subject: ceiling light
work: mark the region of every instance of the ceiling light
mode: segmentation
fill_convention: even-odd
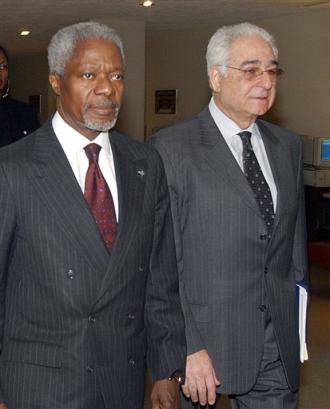
[[[154,1],[150,0],[144,0],[141,5],[145,7],[149,7],[155,5]]]
[[[28,36],[30,33],[30,31],[28,30],[22,30],[20,33],[21,36]]]

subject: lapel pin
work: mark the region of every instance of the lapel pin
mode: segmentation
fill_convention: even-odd
[[[144,170],[138,170],[137,173],[141,178],[145,176],[145,174]]]

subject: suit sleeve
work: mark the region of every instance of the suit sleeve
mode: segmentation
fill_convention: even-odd
[[[292,266],[296,282],[300,283],[304,286],[308,286],[308,274],[307,251],[307,236],[306,227],[305,204],[304,186],[303,179],[303,158],[302,143],[301,141],[299,152],[299,164],[297,181],[298,199],[298,208],[295,231],[292,262]]]
[[[2,167],[0,165],[0,241],[0,355],[2,349],[4,332],[5,312],[6,284],[9,266],[16,227],[16,219],[14,202]],[[0,383],[0,402],[4,401],[1,385]]]
[[[174,230],[175,246],[178,270],[179,278],[179,284],[181,304],[185,320],[185,331],[187,346],[187,353],[188,355],[206,348],[198,329],[190,307],[185,289],[183,250],[182,223],[184,216],[185,208],[183,194],[184,189],[178,181],[177,172],[180,172],[173,163],[172,158],[167,149],[165,144],[156,136],[150,139],[150,143],[155,147],[162,157],[164,165],[169,188]]]
[[[167,378],[176,370],[185,370],[186,344],[184,332],[184,319],[180,303],[178,280],[173,233],[173,229],[168,190],[164,170],[158,154],[154,152],[158,162],[152,172],[156,172],[155,205],[155,214],[153,240],[150,258],[146,297],[145,320],[147,331],[148,346],[147,359],[154,381]]]

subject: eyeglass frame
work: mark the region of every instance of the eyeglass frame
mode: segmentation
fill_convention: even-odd
[[[285,73],[284,70],[278,67],[271,69],[262,70],[262,69],[258,67],[246,68],[240,68],[227,65],[216,64],[218,65],[216,66],[227,68],[229,68],[243,72],[243,74],[246,80],[251,82],[256,80],[260,77],[261,77],[263,73],[267,73],[268,74],[271,81],[273,82],[277,81],[278,78]],[[256,74],[251,78],[246,78],[249,73],[249,71],[251,75],[251,71],[259,72],[259,74],[254,73]],[[274,76],[270,75],[274,70]]]

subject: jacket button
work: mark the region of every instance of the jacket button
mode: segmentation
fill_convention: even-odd
[[[130,364],[128,365],[134,366],[135,364],[135,360],[132,358],[130,358],[128,362]]]
[[[267,240],[268,236],[265,234],[261,234],[260,236],[260,240]]]
[[[135,313],[129,313],[128,315],[128,319],[133,320],[134,320],[136,316],[135,317]]]
[[[143,272],[144,270],[145,269],[141,266],[139,266],[138,269],[139,272]]]
[[[259,306],[259,310],[262,312],[265,312],[267,308],[267,306],[262,304],[262,305]]]
[[[268,268],[266,266],[264,269],[264,274],[267,274],[268,272]]]
[[[88,318],[89,323],[95,323],[96,319],[94,315],[90,315]]]
[[[86,370],[88,373],[93,373],[94,371],[94,370],[93,366],[88,366],[87,365]]]
[[[75,274],[73,270],[71,269],[70,268],[67,272],[67,275],[69,279],[73,280],[75,278]]]

